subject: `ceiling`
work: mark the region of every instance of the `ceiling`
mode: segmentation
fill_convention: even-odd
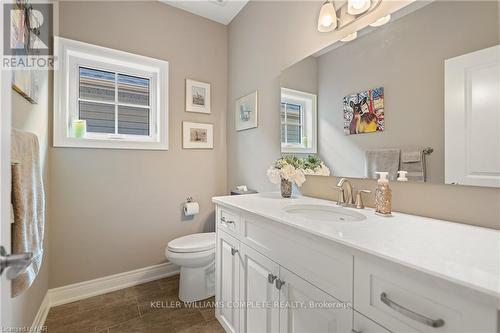
[[[192,13],[226,25],[230,23],[233,18],[240,12],[243,7],[247,4],[248,0],[160,0],[161,2]]]

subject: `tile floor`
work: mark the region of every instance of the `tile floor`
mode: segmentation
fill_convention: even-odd
[[[55,307],[50,310],[45,324],[49,333],[125,333],[129,332],[140,333],[174,332],[191,333],[215,333],[224,332],[214,315],[214,298],[192,304],[184,304],[178,300],[178,275],[171,277],[162,279],[102,295]]]

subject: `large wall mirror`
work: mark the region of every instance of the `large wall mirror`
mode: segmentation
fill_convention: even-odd
[[[424,3],[416,2],[393,14],[388,23],[378,27],[367,26],[359,31],[356,39],[349,41],[340,41],[284,70],[280,78],[281,98],[281,136],[283,153],[318,153],[336,177],[375,178],[375,171],[389,171],[391,180],[396,180],[398,170],[407,171],[409,181],[500,187],[500,72],[499,3],[495,1],[434,1]]]

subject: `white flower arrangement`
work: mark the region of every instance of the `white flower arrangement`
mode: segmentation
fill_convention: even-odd
[[[295,183],[298,187],[302,186],[306,179],[305,175],[315,175],[330,176],[330,170],[319,157],[312,155],[302,159],[300,159],[294,156],[289,155],[279,158],[267,171],[267,175],[270,181],[274,184],[279,184],[282,179]]]

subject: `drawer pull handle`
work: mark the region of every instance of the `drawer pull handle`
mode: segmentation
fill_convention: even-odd
[[[271,273],[269,273],[268,276],[268,282],[271,284],[275,283],[274,282],[277,278],[277,276]]]
[[[233,256],[239,252],[237,249],[233,248],[231,248],[231,255],[233,255]]]
[[[437,319],[435,320],[422,315],[402,306],[388,298],[387,294],[384,292],[382,292],[380,298],[382,302],[392,309],[411,319],[431,327],[436,328],[444,326],[445,322],[441,319]]]
[[[230,220],[226,220],[226,219],[225,217],[221,217],[221,221],[224,223],[229,224],[234,224],[234,221]]]

